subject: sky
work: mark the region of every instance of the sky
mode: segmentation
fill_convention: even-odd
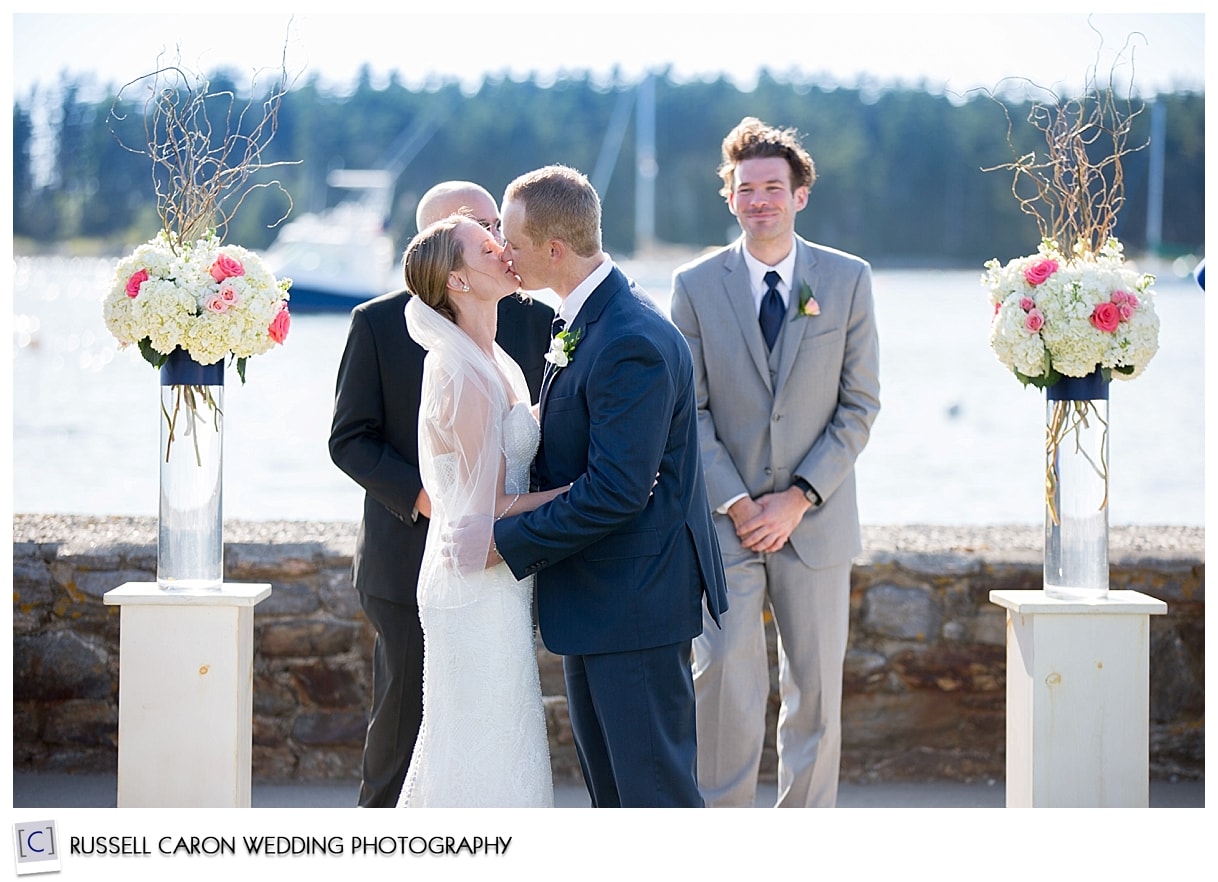
[[[796,12],[808,5],[769,0],[762,15],[713,11],[723,5],[701,1],[698,14],[663,13],[664,3],[619,2],[613,15],[547,10],[548,4],[459,2],[461,14],[297,13],[193,13],[174,15],[128,11],[108,14],[16,13],[12,16],[13,98],[22,100],[34,86],[51,88],[62,75],[93,74],[100,84],[121,85],[156,68],[159,59],[179,56],[184,67],[199,73],[227,65],[243,72],[277,71],[283,58],[290,75],[316,76],[339,91],[351,84],[364,64],[381,83],[394,71],[412,88],[433,77],[456,78],[473,87],[486,75],[551,76],[577,70],[607,77],[615,68],[631,80],[650,69],[667,68],[678,78],[727,75],[746,89],[763,67],[779,75],[795,72],[844,85],[857,85],[863,77],[881,84],[926,85],[932,91],[965,94],[969,89],[995,87],[1006,77],[1026,77],[1043,86],[1081,87],[1091,65],[1105,77],[1128,40],[1117,75],[1127,76],[1132,60],[1135,85],[1142,92],[1204,88],[1204,16],[1199,13],[1103,13],[1090,16],[1079,13],[1034,13],[1024,4],[1020,14],[926,12],[894,14]],[[161,11],[165,4],[144,4]]]

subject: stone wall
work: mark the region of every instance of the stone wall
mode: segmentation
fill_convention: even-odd
[[[843,777],[849,780],[1000,780],[1004,779],[1005,611],[987,600],[992,589],[1037,589],[1041,582],[1041,530],[1025,528],[905,527],[866,527],[864,547],[853,574],[850,646],[845,675]],[[355,523],[230,522],[225,525],[227,580],[272,583],[272,595],[255,608],[253,772],[255,779],[357,778],[371,679],[372,635],[350,586],[349,571],[356,531]],[[155,519],[19,515],[13,520],[14,770],[69,772],[108,770],[116,768],[119,608],[103,604],[104,593],[125,582],[155,579]],[[1111,539],[1111,587],[1137,590],[1167,602],[1169,614],[1151,617],[1151,775],[1157,778],[1204,779],[1204,533],[1200,528],[1114,528]],[[538,647],[556,778],[579,778],[567,720],[560,660]],[[777,692],[771,698],[762,778],[774,778],[773,730],[777,714]]]

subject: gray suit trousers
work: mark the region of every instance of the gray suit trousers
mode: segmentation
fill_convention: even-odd
[[[851,563],[817,570],[804,565],[789,544],[777,553],[760,554],[746,550],[739,544],[730,517],[715,515],[729,587],[730,614],[724,617],[722,630],[708,625],[694,642],[694,680],[698,718],[698,784],[708,807],[751,807],[755,804],[757,780],[765,733],[765,714],[770,688],[763,613],[768,609],[776,626],[780,707],[777,740],[778,766],[777,807],[831,807],[836,804],[841,750],[842,674],[848,636]]]

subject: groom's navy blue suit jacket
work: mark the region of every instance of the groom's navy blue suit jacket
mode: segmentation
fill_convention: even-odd
[[[518,578],[536,573],[538,625],[546,647],[559,655],[576,655],[640,650],[689,640],[701,632],[703,598],[715,621],[727,607],[726,584],[706,493],[700,452],[692,361],[686,340],[654,303],[615,267],[582,307],[568,332],[579,335],[568,365],[554,372],[540,399],[541,441],[533,471],[540,490],[575,482],[569,493],[532,512],[500,520],[495,526],[496,547]]]

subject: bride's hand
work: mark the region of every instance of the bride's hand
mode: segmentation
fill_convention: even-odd
[[[486,516],[469,516],[438,530],[437,537],[440,558],[455,572],[467,574],[482,570],[496,563],[501,559],[494,550],[493,518]]]

